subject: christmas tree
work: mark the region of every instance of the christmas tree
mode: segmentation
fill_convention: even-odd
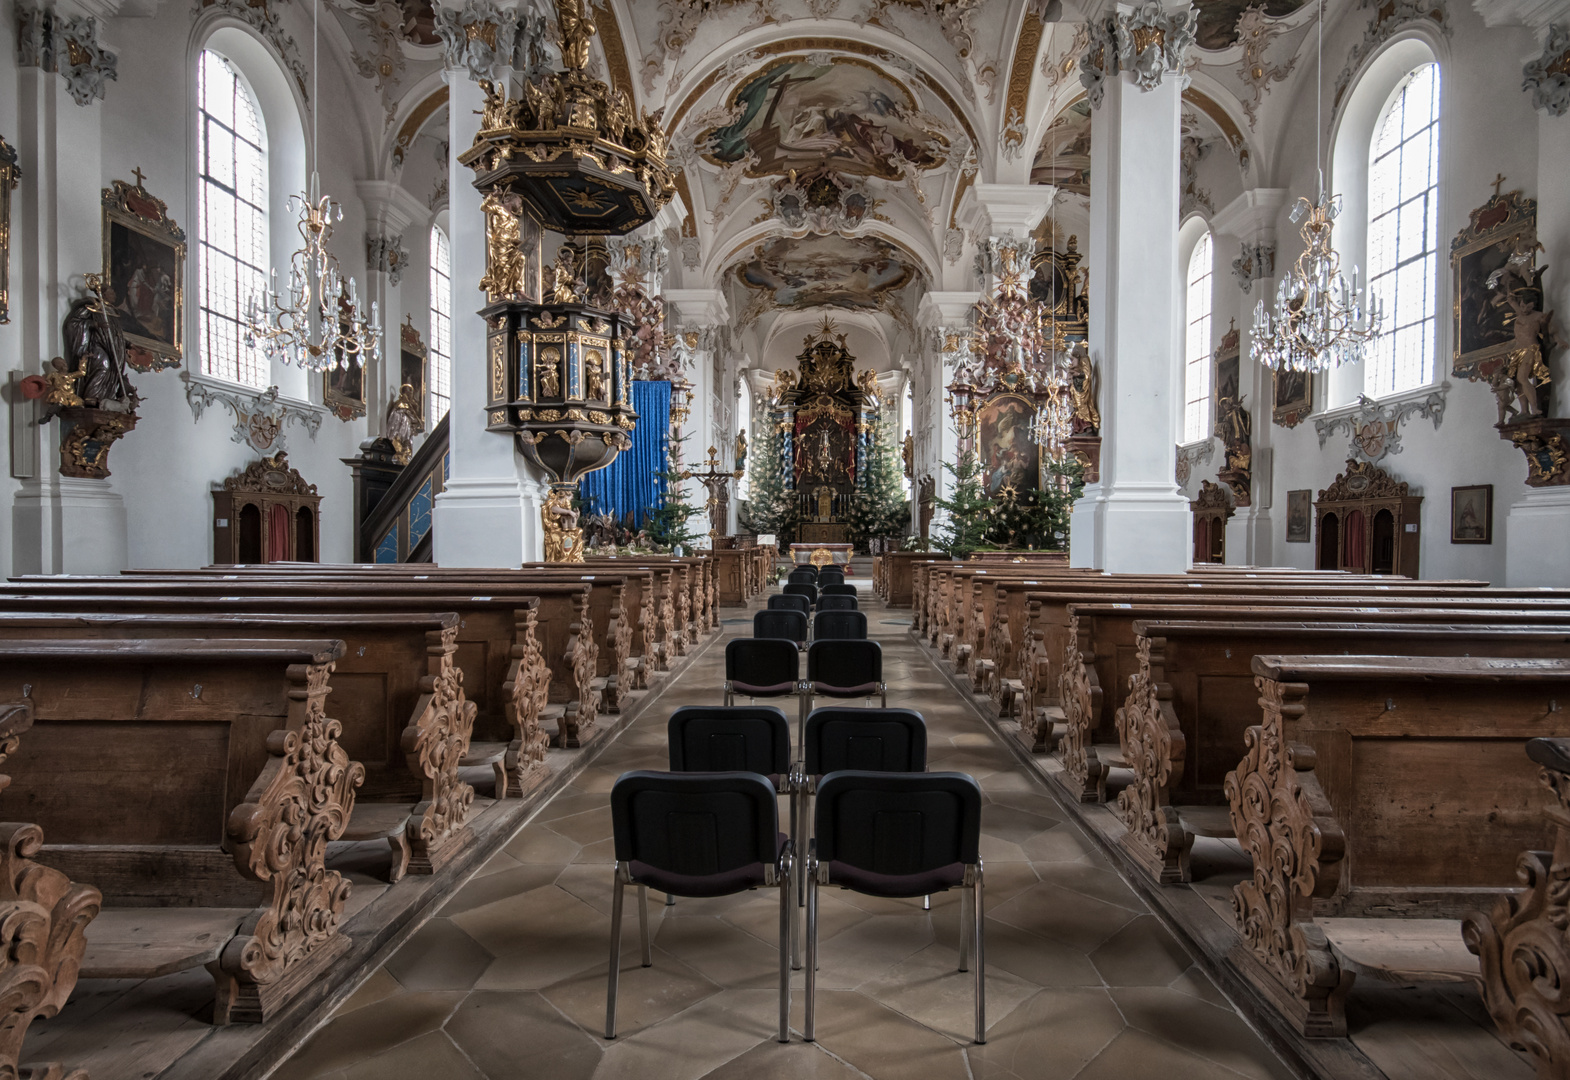
[[[783,435],[778,418],[771,412],[763,417],[762,436],[748,455],[749,498],[746,508],[746,519],[753,532],[762,535],[774,534],[781,549],[793,539],[799,514],[796,495],[786,484],[783,448]]]
[[[1067,550],[1072,505],[1083,489],[1083,465],[1072,457],[1065,461],[1049,463],[1047,487],[1042,490],[1019,490],[1008,484],[1000,491],[987,534],[988,541],[1001,546],[1039,550]]]
[[[957,464],[943,462],[943,468],[953,477],[954,483],[949,499],[937,498],[934,503],[944,515],[933,538],[933,545],[953,557],[964,558],[984,544],[992,522],[994,503],[985,493],[980,477],[980,469],[974,453],[961,453]]]
[[[704,510],[685,501],[685,482],[679,468],[673,465],[661,473],[660,493],[655,506],[645,516],[644,533],[655,551],[671,552],[678,544],[686,551],[690,551],[694,541],[707,533],[707,529],[693,530],[693,518],[703,515]],[[684,435],[671,441],[678,444],[686,439]],[[706,526],[706,518],[699,519]]]
[[[903,538],[909,531],[909,508],[903,486],[903,470],[898,449],[891,436],[885,416],[879,411],[873,421],[869,451],[858,479],[858,489],[847,519],[847,536],[850,541],[865,549],[867,540],[884,537]]]

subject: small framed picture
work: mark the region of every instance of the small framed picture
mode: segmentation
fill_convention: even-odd
[[[1451,501],[1451,544],[1492,544],[1493,485],[1475,485],[1452,488]]]
[[[1287,491],[1286,543],[1311,543],[1313,513],[1312,500],[1312,493],[1310,489],[1302,489]]]

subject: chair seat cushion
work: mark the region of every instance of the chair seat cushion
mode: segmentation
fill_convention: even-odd
[[[632,882],[678,897],[701,898],[729,895],[763,886],[766,881],[766,869],[763,863],[748,864],[736,869],[713,875],[694,876],[668,872],[633,859],[628,866]],[[782,851],[789,838],[786,833],[777,833],[777,852]]]
[[[826,696],[839,696],[852,697],[866,695],[878,692],[879,687],[876,682],[869,682],[853,686],[842,687],[836,686],[819,681],[812,684],[812,689],[814,693]]]
[[[732,679],[731,686],[734,692],[751,696],[782,695],[796,692],[797,684],[793,681],[789,681],[767,685],[756,685]]]
[[[868,871],[840,861],[830,861],[828,865],[830,883],[843,886],[867,895],[892,898],[904,898],[926,895],[963,885],[965,866],[958,862],[921,873],[906,875],[887,875]]]

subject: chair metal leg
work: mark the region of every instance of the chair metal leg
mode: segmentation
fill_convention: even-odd
[[[623,907],[623,885],[621,865],[618,861],[613,869],[613,902],[608,980],[605,1037],[613,1040],[616,1036],[616,1013],[620,956],[621,930]]]
[[[817,965],[817,918],[818,890],[816,858],[815,853],[807,859],[808,890],[807,895],[806,926],[805,994],[803,1038],[809,1043],[815,1040],[815,977]]]
[[[789,1040],[790,1002],[790,979],[795,950],[795,925],[792,881],[794,877],[795,861],[793,857],[787,857],[785,872],[781,876],[779,887],[780,921],[779,962],[780,992],[778,1041],[786,1044]]]
[[[970,920],[969,895],[968,891],[961,891],[960,900],[959,925],[959,972],[969,971],[969,947],[973,932]]]
[[[652,957],[649,927],[649,921],[646,886],[640,884],[638,888],[640,933],[641,943],[641,958],[642,966],[646,968],[652,966]]]
[[[985,997],[984,914],[983,879],[982,866],[978,860],[975,876],[972,916],[975,929],[975,978],[976,1044],[986,1043]]]
[[[930,894],[924,895],[922,909],[925,911],[931,911],[931,901]]]

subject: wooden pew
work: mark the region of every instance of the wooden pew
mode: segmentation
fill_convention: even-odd
[[[12,757],[11,808],[44,832],[36,861],[99,888],[107,905],[165,908],[117,921],[101,917],[89,930],[83,977],[142,977],[205,964],[215,979],[215,1023],[260,1022],[330,966],[349,944],[338,928],[350,885],[324,864],[327,843],[344,834],[364,772],[338,744],[339,727],[324,708],[334,661],[345,652],[342,641],[135,639],[61,641],[19,639],[0,642],[0,686],[9,696],[30,698],[36,714],[33,730]]]
[[[914,569],[917,563],[937,560],[941,557],[931,552],[905,551],[885,552],[880,566],[881,578],[877,583],[879,593],[890,607],[914,607],[915,598]]]
[[[1153,880],[1165,883],[1190,880],[1189,854],[1196,835],[1227,836],[1231,821],[1213,809],[1227,804],[1225,778],[1243,752],[1256,698],[1251,658],[1257,654],[1403,655],[1416,658],[1517,657],[1570,660],[1570,621],[1543,627],[1491,625],[1485,622],[1442,624],[1265,621],[1257,616],[1250,621],[1136,621],[1134,629],[1141,666],[1116,717],[1123,758],[1133,779],[1118,795],[1117,810],[1127,829],[1120,843]]]
[[[1069,631],[1062,655],[1048,658],[1038,631],[1025,665],[1026,705],[1020,720],[1020,737],[1034,753],[1055,749],[1052,718],[1040,700],[1039,685],[1049,680],[1056,682],[1064,729],[1062,742],[1063,780],[1075,798],[1089,802],[1104,802],[1108,744],[1121,760],[1115,713],[1140,666],[1135,629],[1136,621],[1189,619],[1396,622],[1438,623],[1482,620],[1498,626],[1554,623],[1570,619],[1570,596],[1517,601],[1509,608],[1488,606],[1487,597],[1474,594],[1452,598],[1274,596],[1263,602],[1256,597],[1209,592],[1190,596],[1165,597],[1136,594],[1110,594],[1093,602],[1067,602]]]
[[[555,721],[559,739],[572,737],[578,709],[568,715],[569,695],[592,694],[593,663],[581,657],[585,639],[576,628],[587,613],[588,593],[583,586],[538,585],[528,595],[459,593],[426,595],[414,589],[391,595],[374,595],[326,582],[298,594],[237,589],[234,582],[225,582],[226,594],[172,591],[83,593],[72,592],[16,593],[0,589],[0,610],[20,613],[93,612],[204,614],[322,614],[416,612],[457,614],[459,621],[455,665],[465,673],[465,695],[478,706],[473,739],[507,744],[508,795],[525,795],[548,776],[544,758],[549,741],[542,724]]]
[[[456,665],[458,615],[401,612],[384,614],[199,615],[131,614],[20,615],[0,612],[0,640],[200,639],[212,641],[253,638],[318,640],[335,636],[345,642],[345,653],[336,663],[328,712],[341,726],[338,743],[366,772],[345,839],[386,839],[394,855],[388,880],[395,883],[407,871],[428,875],[447,863],[462,848],[463,827],[474,799],[474,790],[459,778],[459,766],[468,755],[476,708],[464,695],[462,671]],[[501,745],[488,759],[497,773],[496,797],[506,797],[509,777]]]
[[[1529,738],[1567,733],[1563,703],[1570,699],[1570,662],[1537,658],[1258,655],[1252,659],[1263,722],[1247,731],[1245,754],[1224,784],[1236,833],[1253,860],[1253,877],[1234,887],[1234,917],[1242,939],[1233,956],[1240,972],[1305,1036],[1345,1036],[1345,999],[1358,967],[1410,981],[1426,972],[1453,979],[1477,977],[1456,919],[1512,886],[1519,851],[1546,846],[1545,797],[1523,752]],[[1535,946],[1511,956],[1526,981],[1538,975]],[[1563,927],[1555,927],[1549,939],[1563,942]]]
[[[0,823],[0,882],[4,882],[4,895],[0,897],[0,925],[7,927],[7,947],[0,951],[0,986],[4,986],[8,1021],[0,1027],[0,1076],[29,1076],[42,1080],[65,1075],[66,1069],[57,1063],[19,1067],[25,1036],[34,1019],[56,1016],[74,989],[87,944],[86,931],[101,909],[102,895],[91,886],[72,882],[66,875],[33,860],[43,843],[43,831],[33,823],[5,822]],[[25,698],[0,705],[0,762],[15,752],[23,735],[33,726],[33,702]],[[0,775],[0,791],[10,784],[10,775]],[[72,1078],[86,1076],[73,1071]]]
[[[1480,994],[1500,1033],[1510,1045],[1531,1055],[1543,1080],[1563,1076],[1570,1065],[1570,1031],[1561,991],[1570,979],[1570,946],[1564,930],[1570,923],[1570,895],[1564,888],[1565,868],[1570,865],[1570,739],[1537,737],[1527,742],[1527,756],[1539,766],[1538,781],[1547,791],[1544,838],[1552,838],[1552,850],[1525,850],[1516,861],[1516,877],[1520,887],[1506,892],[1486,911],[1470,909],[1462,919],[1462,941],[1477,958]]]

